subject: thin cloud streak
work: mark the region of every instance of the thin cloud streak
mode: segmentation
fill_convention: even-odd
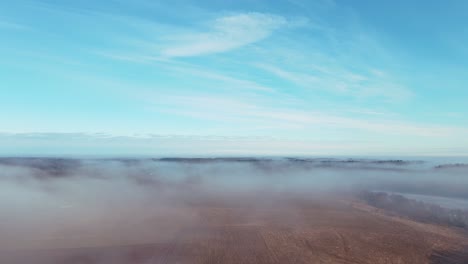
[[[241,122],[248,122],[249,125],[256,124],[276,124],[276,128],[281,128],[285,122],[288,126],[293,125],[298,128],[304,129],[311,126],[328,127],[343,129],[357,129],[369,132],[377,132],[382,134],[407,135],[430,137],[446,137],[468,131],[462,128],[456,127],[421,124],[414,124],[406,122],[390,120],[385,120],[381,118],[364,119],[347,117],[334,115],[321,111],[308,111],[297,109],[284,109],[280,107],[269,107],[253,103],[249,103],[247,99],[243,100],[238,100],[231,98],[213,97],[181,96],[165,97],[166,112],[178,115],[185,115],[202,119]]]
[[[30,29],[30,27],[25,25],[9,21],[5,20],[2,20],[0,17],[0,31],[1,29],[12,30],[23,30]]]
[[[121,135],[101,133],[0,133],[0,142],[3,147],[0,151],[0,156],[28,156],[32,157],[49,156],[54,157],[59,156],[88,157],[164,157],[176,155],[189,156],[202,156],[231,155],[235,156],[244,155],[267,155],[271,156],[300,155],[340,155],[380,155],[417,156],[444,155],[456,154],[460,156],[468,156],[466,149],[445,145],[433,145],[419,144],[411,148],[393,143],[369,140],[298,140],[270,137],[248,136],[213,136],[187,135],[156,135],[152,134],[126,135]]]
[[[172,43],[166,48],[161,51],[162,55],[168,57],[184,57],[204,55],[208,54],[225,52],[234,49],[260,41],[270,36],[272,32],[287,24],[287,20],[282,17],[268,14],[252,13],[231,15],[218,18],[211,23],[211,28],[206,32],[189,33],[171,37]]]

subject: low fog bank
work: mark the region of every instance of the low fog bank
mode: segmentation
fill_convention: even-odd
[[[437,163],[437,159],[432,161],[390,159],[386,160],[366,159],[299,158],[246,158],[180,158],[134,159],[125,158],[111,159],[75,159],[53,158],[0,158],[0,180],[20,183],[35,182],[44,188],[55,183],[75,182],[84,179],[89,180],[112,181],[125,179],[133,184],[160,188],[160,191],[167,191],[175,187],[179,188],[183,185],[200,188],[207,188],[213,191],[223,187],[224,191],[243,191],[254,189],[293,191],[316,191],[334,189],[340,191],[357,188],[452,197],[468,198],[467,185],[468,163]]]
[[[450,166],[421,161],[357,159],[320,159],[286,158],[267,159],[251,158],[199,158],[195,159],[175,158],[149,159],[68,159],[46,158],[1,158],[0,164],[0,249],[4,250],[90,247],[97,246],[138,244],[164,242],[173,237],[181,226],[189,226],[206,220],[200,218],[200,209],[194,209],[194,204],[214,207],[218,204],[249,204],[250,211],[245,215],[257,213],[261,209],[283,206],[285,215],[294,215],[294,205],[281,202],[281,197],[287,196],[302,199],[323,199],[331,197],[343,197],[366,190],[382,190],[434,194],[467,198],[468,180],[464,166]],[[290,216],[286,221],[301,221]]]
[[[468,210],[466,210],[444,207],[437,204],[414,199],[409,199],[403,195],[392,193],[363,191],[358,196],[369,204],[369,205],[386,210],[388,212],[392,212],[415,220],[419,222],[431,223],[441,225],[460,228],[468,230]]]

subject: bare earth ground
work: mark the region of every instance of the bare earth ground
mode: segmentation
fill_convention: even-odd
[[[468,238],[459,230],[416,222],[395,216],[391,216],[380,210],[350,199],[327,198],[311,199],[284,197],[276,199],[272,202],[253,208],[249,200],[257,198],[253,196],[234,201],[227,199],[199,199],[191,202],[192,213],[196,214],[189,222],[178,219],[169,219],[166,230],[155,230],[165,237],[154,244],[149,241],[125,245],[101,245],[56,249],[15,250],[1,253],[0,264],[127,264],[140,263],[144,264],[159,263],[171,264],[212,263],[279,263],[367,263],[371,264],[386,263],[468,263]]]

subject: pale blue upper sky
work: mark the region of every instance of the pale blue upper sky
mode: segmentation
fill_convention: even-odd
[[[122,0],[95,1],[49,0],[0,0],[0,155],[233,155],[468,155],[468,0],[443,1],[433,0],[396,1],[294,0],[277,1],[261,0],[190,1]]]

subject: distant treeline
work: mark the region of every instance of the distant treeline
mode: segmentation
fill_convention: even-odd
[[[448,209],[435,204],[427,203],[407,198],[398,194],[391,194],[383,192],[374,192],[367,191],[360,193],[360,198],[367,202],[369,205],[389,211],[400,215],[405,216],[417,221],[455,227],[463,228],[468,230],[468,211],[457,209]]]
[[[452,164],[443,164],[435,166],[434,169],[439,169],[437,170],[444,169],[468,169],[468,164],[462,163],[456,163]]]

